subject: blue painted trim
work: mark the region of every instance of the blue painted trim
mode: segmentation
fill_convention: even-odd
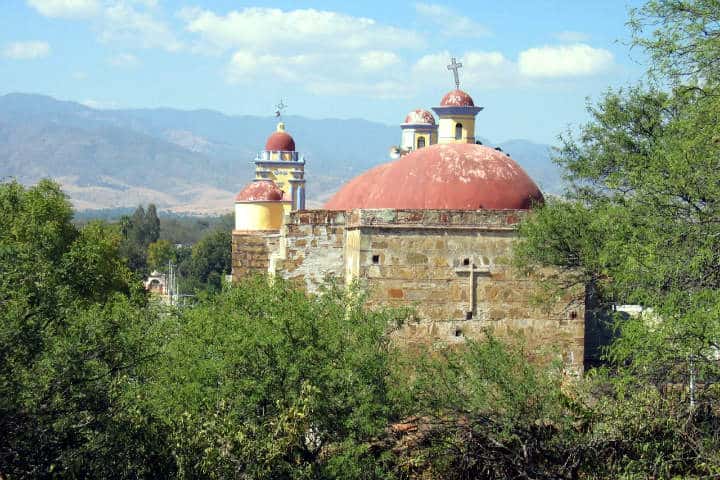
[[[470,107],[442,106],[440,107],[432,107],[432,109],[438,116],[457,115],[476,115],[485,108],[483,107]]]
[[[400,125],[402,130],[410,129],[414,129],[418,131],[421,131],[426,132],[424,131],[431,132],[437,130],[438,126],[437,125],[417,124],[402,124]]]
[[[256,160],[252,162],[259,166],[268,165],[276,166],[283,165],[305,165],[305,161],[278,161],[266,160],[268,161],[262,160]]]

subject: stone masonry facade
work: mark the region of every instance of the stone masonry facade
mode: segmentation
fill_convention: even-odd
[[[237,279],[253,271],[262,271],[303,282],[308,291],[315,291],[326,280],[333,279],[347,283],[357,281],[368,290],[371,304],[378,305],[412,307],[417,313],[416,319],[403,327],[396,335],[403,342],[459,342],[466,338],[479,338],[487,329],[499,336],[522,334],[534,354],[561,357],[570,368],[582,371],[584,351],[584,313],[583,292],[570,292],[548,305],[533,301],[540,292],[538,281],[516,273],[511,265],[512,245],[517,235],[517,224],[527,212],[523,210],[425,210],[363,209],[344,212],[325,210],[297,211],[287,216],[281,231],[256,234],[233,232],[233,278]]]
[[[232,233],[232,256],[231,260],[233,281],[236,282],[242,278],[250,275],[259,273],[264,274],[268,272],[269,260],[270,255],[277,247],[279,239],[279,231],[242,231],[234,230]]]

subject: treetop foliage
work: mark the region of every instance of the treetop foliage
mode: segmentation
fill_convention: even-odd
[[[720,338],[720,272],[720,140],[720,79],[715,68],[720,62],[720,4],[715,0],[675,1],[650,1],[632,12],[631,24],[636,45],[648,53],[652,61],[650,86],[638,86],[609,92],[595,105],[588,106],[592,119],[575,134],[562,135],[556,160],[565,170],[569,186],[565,199],[547,202],[521,229],[523,240],[516,250],[521,264],[528,268],[551,265],[574,271],[576,280],[590,284],[601,304],[588,307],[608,308],[615,304],[635,303],[650,308],[652,318],[619,318],[616,326],[620,337],[607,353],[610,360],[656,382],[681,380],[686,383],[689,369],[705,371],[705,380],[720,373],[716,359]]]
[[[628,24],[633,35],[633,44],[648,54],[650,58],[650,73],[660,80],[688,86],[716,85],[720,79],[717,59],[720,58],[720,2],[716,0],[649,0],[643,6],[631,10]]]

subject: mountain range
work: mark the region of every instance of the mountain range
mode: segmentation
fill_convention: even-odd
[[[230,211],[234,194],[253,178],[253,160],[278,121],[275,117],[230,116],[211,110],[142,109],[104,110],[34,94],[14,93],[0,96],[0,178],[14,178],[27,185],[45,177],[59,180],[78,211],[130,207],[153,201],[159,209],[174,213],[213,214]],[[389,161],[388,149],[400,141],[400,127],[359,119],[313,119],[297,116],[285,116],[283,120],[305,158],[308,183],[308,205],[318,207],[347,180],[375,165]],[[550,161],[550,146],[523,140],[511,140],[494,144],[484,138],[483,143],[499,147],[512,156],[547,193],[558,193],[561,188],[559,169]]]

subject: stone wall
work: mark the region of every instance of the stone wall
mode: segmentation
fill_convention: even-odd
[[[532,300],[540,294],[540,287],[536,280],[519,276],[511,267],[512,245],[516,237],[516,225],[526,211],[503,211],[363,210],[352,212],[347,226],[348,236],[355,235],[354,242],[348,246],[347,258],[355,258],[355,265],[347,271],[367,286],[372,303],[395,306],[413,306],[418,314],[418,322],[407,325],[398,335],[404,342],[461,341],[466,337],[477,338],[488,328],[500,337],[518,332],[524,335],[531,350],[537,354],[560,355],[577,370],[582,370],[584,337],[584,305],[569,294],[548,306],[537,304]]]
[[[308,291],[315,292],[319,286],[328,280],[333,279],[342,282],[345,276],[345,232],[346,214],[342,212],[323,210],[295,211],[285,217],[285,223],[281,231],[281,239],[278,251],[271,260],[271,270],[282,277],[303,282]]]
[[[549,306],[534,301],[542,289],[537,280],[521,276],[511,268],[512,245],[516,238],[516,225],[527,212],[520,210],[480,210],[476,211],[379,209],[342,212],[322,210],[299,211],[288,214],[278,235],[233,233],[233,279],[254,271],[267,270],[285,278],[299,280],[311,293],[330,278],[347,283],[357,280],[369,289],[371,305],[412,306],[417,311],[417,319],[404,327],[396,336],[402,342],[457,342],[482,336],[487,328],[500,336],[523,333],[533,354],[560,356],[576,370],[582,371],[584,348],[584,313],[583,292],[569,292]]]
[[[269,258],[271,253],[277,249],[279,240],[279,231],[242,231],[234,230],[232,233],[232,276],[234,283],[246,276],[258,273],[264,274],[268,272]]]

